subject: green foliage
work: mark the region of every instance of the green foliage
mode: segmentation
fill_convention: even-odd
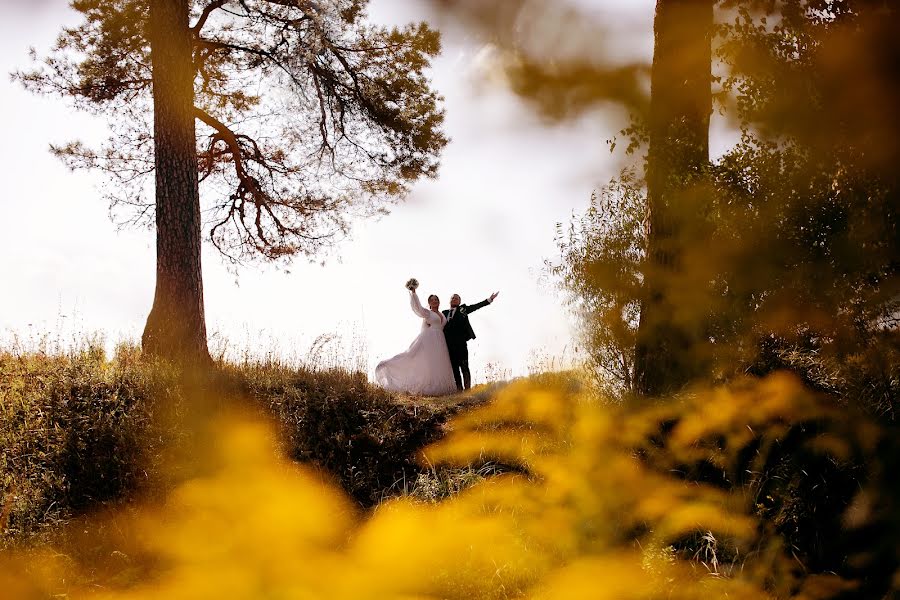
[[[898,156],[896,108],[898,97],[895,71],[887,65],[900,52],[894,32],[899,17],[896,8],[880,9],[865,2],[794,2],[772,11],[769,19],[742,9],[735,21],[722,29],[726,40],[719,55],[730,72],[725,88],[737,92],[737,116],[744,130],[743,141],[721,160],[721,197],[723,228],[729,231],[736,247],[733,269],[757,274],[737,281],[735,296],[753,297],[757,312],[769,314],[756,320],[782,321],[788,327],[807,326],[823,336],[854,345],[898,309],[900,286],[895,272],[900,261],[898,198],[900,191],[895,166]],[[755,251],[764,243],[767,252]]]
[[[635,333],[637,329],[643,280],[642,265],[646,251],[644,224],[646,213],[646,197],[639,178],[631,171],[625,171],[591,199],[591,204],[585,213],[573,218],[567,229],[557,223],[556,242],[561,255],[557,262],[546,262],[547,271],[558,280],[570,308],[575,314],[580,325],[580,338],[585,345],[590,370],[594,373],[597,385],[613,398],[633,391]]]
[[[900,308],[900,235],[900,186],[895,167],[898,156],[896,106],[898,101],[896,72],[887,66],[900,50],[896,40],[897,9],[850,1],[833,3],[801,2],[739,10],[734,21],[722,26],[723,44],[718,55],[730,72],[724,87],[735,94],[744,138],[717,164],[717,238],[726,255],[720,280],[725,294],[718,329],[743,364],[760,374],[776,353],[782,355],[771,367],[795,367],[812,385],[838,393],[844,400],[893,419],[896,399],[897,315]]]

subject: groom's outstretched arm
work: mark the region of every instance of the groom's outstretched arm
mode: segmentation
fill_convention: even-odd
[[[489,298],[482,301],[476,304],[467,307],[467,312],[470,313],[475,311],[492,303],[499,293],[500,292],[494,292]]]

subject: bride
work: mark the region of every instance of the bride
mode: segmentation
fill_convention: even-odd
[[[376,366],[375,375],[376,382],[387,390],[426,396],[435,396],[455,393],[457,389],[453,375],[449,354],[443,331],[447,319],[439,310],[439,299],[435,294],[428,297],[428,310],[422,306],[416,292],[419,283],[412,278],[407,284],[410,294],[410,302],[413,312],[423,319],[420,333],[413,341],[407,351],[381,362]]]

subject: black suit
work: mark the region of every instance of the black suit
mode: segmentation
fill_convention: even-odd
[[[469,314],[491,303],[489,299],[470,306],[461,303],[455,310],[452,318],[450,317],[451,309],[442,311],[449,320],[444,328],[444,333],[448,348],[455,381],[458,389],[469,389],[471,384],[471,377],[468,362],[468,356],[467,341],[476,338],[475,334],[468,319]]]

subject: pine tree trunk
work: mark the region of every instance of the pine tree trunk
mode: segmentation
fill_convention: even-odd
[[[684,277],[682,258],[685,244],[693,242],[689,231],[707,190],[705,183],[709,158],[709,124],[711,109],[711,40],[713,21],[713,0],[658,0],[654,24],[655,45],[651,79],[651,95],[647,173],[649,215],[648,224],[648,257],[635,357],[635,378],[638,391],[646,395],[655,396],[679,389],[700,374],[703,368],[702,336],[698,323],[702,307],[679,305],[679,300],[693,295],[680,293],[679,286],[690,285],[691,278]]]
[[[155,298],[142,337],[143,350],[146,354],[192,363],[209,362],[204,311],[201,260],[201,223],[195,131],[192,50],[188,0],[151,0],[149,22],[154,108],[154,129],[156,193],[157,261]]]

